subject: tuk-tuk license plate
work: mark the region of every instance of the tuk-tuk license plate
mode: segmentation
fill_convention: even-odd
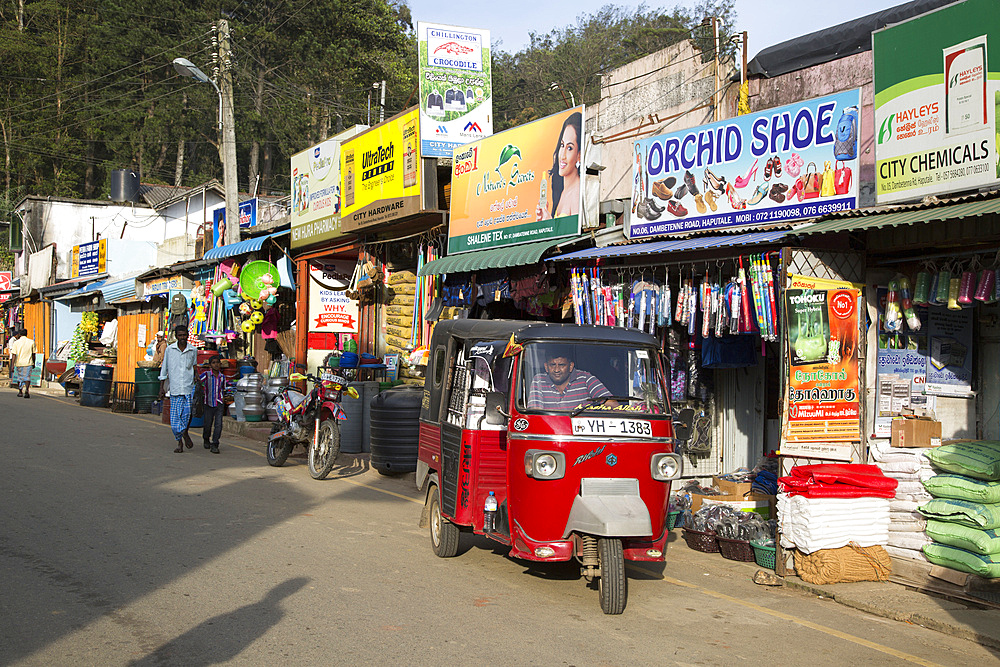
[[[614,418],[571,418],[573,435],[634,437],[641,438],[652,438],[651,422],[645,420]]]

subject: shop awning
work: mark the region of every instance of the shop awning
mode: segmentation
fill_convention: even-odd
[[[981,199],[952,203],[945,203],[932,208],[924,207],[893,211],[873,211],[854,215],[822,220],[796,228],[795,233],[799,235],[862,230],[913,224],[994,214],[1000,212],[1000,196],[989,199]]]
[[[128,279],[114,282],[103,285],[100,289],[106,303],[110,304],[119,300],[136,299],[135,278]]]
[[[290,234],[290,230],[284,230],[272,234],[250,238],[234,244],[225,245],[217,248],[213,248],[204,253],[203,259],[208,260],[219,260],[238,255],[259,251],[267,240]]]
[[[451,255],[428,263],[421,268],[419,275],[424,276],[477,271],[485,269],[510,267],[537,263],[546,251],[563,244],[567,245],[580,240],[580,236],[556,240],[550,240]]]
[[[70,299],[94,293],[100,290],[106,281],[104,280],[99,280],[88,284],[78,289],[61,296],[55,297],[58,300]]]
[[[678,252],[683,251],[693,251],[763,244],[773,244],[790,234],[789,230],[778,230],[740,234],[709,236],[610,246],[586,249],[550,258],[553,261],[583,261],[600,258],[605,259]]]

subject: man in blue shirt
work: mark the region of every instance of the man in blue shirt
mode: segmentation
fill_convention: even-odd
[[[169,387],[170,397],[170,416],[171,428],[177,443],[174,453],[183,453],[185,444],[188,448],[193,447],[193,443],[187,431],[191,420],[191,401],[195,383],[194,370],[198,350],[188,345],[188,326],[182,325],[175,328],[176,341],[166,348],[159,378],[161,380],[160,397],[162,401]]]
[[[217,355],[209,359],[209,369],[201,373],[199,377],[199,382],[203,388],[204,406],[203,442],[206,449],[210,449],[211,453],[218,454],[222,427],[222,421],[225,408],[224,391],[231,383],[221,371],[221,356]]]

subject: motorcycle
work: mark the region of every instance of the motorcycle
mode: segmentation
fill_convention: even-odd
[[[289,378],[293,383],[305,380],[313,383],[313,389],[306,395],[290,387],[284,388],[273,403],[280,419],[272,426],[266,449],[267,462],[272,466],[281,467],[296,445],[300,445],[307,449],[309,473],[314,479],[322,480],[330,473],[340,452],[340,439],[339,420],[348,418],[340,403],[345,392],[354,399],[359,397],[357,389],[347,386],[347,380],[336,375],[325,373],[320,377],[309,374],[292,373]]]

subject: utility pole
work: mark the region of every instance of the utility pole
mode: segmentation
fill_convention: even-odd
[[[222,106],[221,110],[222,122],[220,148],[220,157],[223,167],[223,183],[225,194],[226,208],[225,245],[240,242],[240,232],[238,212],[238,191],[235,122],[234,115],[231,46],[228,20],[222,19],[218,21],[219,41],[219,84]]]
[[[720,64],[719,50],[720,46],[718,18],[714,16],[710,18],[713,33],[714,47],[714,83],[713,104],[713,121],[720,121],[720,116],[719,89],[721,84],[719,68]]]
[[[379,121],[380,123],[384,121],[385,113],[386,83],[386,80],[381,80],[381,92],[380,113],[380,117]]]

